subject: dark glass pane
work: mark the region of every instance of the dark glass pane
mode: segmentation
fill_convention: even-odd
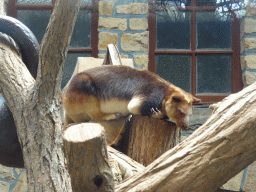
[[[80,10],[78,16],[74,29],[70,44],[70,47],[90,47],[91,25],[91,11],[87,10]]]
[[[217,2],[216,0],[196,0],[196,5],[199,6],[216,6]],[[219,1],[221,0],[217,0]]]
[[[173,8],[171,11],[171,9],[165,10],[160,10],[156,12],[156,30],[157,48],[178,49],[190,49],[190,39],[191,35],[190,33],[191,25],[190,27],[191,21],[191,16],[190,12],[183,12]]]
[[[214,12],[197,12],[196,14],[197,28],[197,48],[200,49],[204,48],[221,49],[226,49],[231,47],[231,15],[230,13],[226,13],[224,14],[220,12],[216,11]]]
[[[189,56],[171,55],[157,55],[156,58],[156,73],[166,80],[170,81],[172,83],[188,92],[191,92],[191,60]]]
[[[52,4],[52,0],[17,0],[17,3],[20,4]]]
[[[221,55],[216,55],[212,56],[197,56],[197,93],[231,93],[231,56]]]
[[[34,34],[36,37],[39,43],[41,43],[42,40],[49,21],[50,20],[51,12],[52,11],[46,10],[19,10],[17,14],[17,19],[24,23]]]
[[[92,55],[89,53],[69,53],[66,58],[66,60],[64,66],[62,78],[62,81],[61,88],[64,88],[67,83],[71,77],[74,71],[75,67],[77,63],[77,58],[80,57],[89,57]]]

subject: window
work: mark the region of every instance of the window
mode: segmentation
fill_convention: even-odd
[[[155,72],[165,79],[195,96],[201,99],[203,103],[211,103],[220,101],[225,97],[230,94],[241,90],[243,85],[242,80],[240,60],[240,23],[233,10],[234,5],[231,1],[213,0],[159,0],[149,3],[149,26],[150,33],[149,56],[149,70]]]
[[[83,57],[87,56],[98,57],[98,30],[97,32],[98,24],[98,0],[82,0],[81,6],[75,26],[68,51],[68,53],[64,67],[62,84],[62,88],[64,87],[73,73],[77,61],[77,57]],[[31,29],[37,38],[40,44],[43,37],[56,1],[57,0],[9,0],[8,7],[8,15],[16,18],[22,22]]]

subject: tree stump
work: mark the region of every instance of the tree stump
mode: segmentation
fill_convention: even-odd
[[[172,148],[180,142],[181,129],[177,127],[174,123],[154,118],[148,117],[144,117],[135,115],[131,119],[131,125],[129,137],[129,142],[128,146],[127,155],[136,161],[146,166],[152,162],[161,155],[165,152]]]
[[[107,192],[114,191],[114,180],[110,164],[108,158],[106,141],[104,128],[100,124],[96,123],[82,123],[78,124],[72,125],[66,129],[63,136],[64,144],[64,150],[65,156],[67,160],[67,165],[71,180],[73,191],[77,192],[81,192],[88,191],[86,192],[94,191]]]

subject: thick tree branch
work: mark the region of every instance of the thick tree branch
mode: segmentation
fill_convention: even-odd
[[[45,103],[45,101],[53,99],[53,97],[58,96],[60,91],[61,81],[62,72],[65,59],[73,30],[77,16],[80,6],[81,0],[59,0],[56,4],[51,18],[41,45],[38,71],[37,84],[38,89],[39,87],[38,103]]]
[[[0,88],[1,86],[2,93],[6,99],[9,107],[13,113],[13,114],[17,113],[18,108],[22,108],[27,98],[29,91],[33,88],[35,80],[33,78],[23,62],[19,54],[17,54],[17,51],[12,49],[14,48],[5,44],[0,44],[0,77],[1,75],[0,82]],[[3,34],[0,38],[4,38]],[[9,38],[7,37],[5,36],[5,38]]]
[[[188,138],[174,148],[164,154],[148,166],[142,172],[116,187],[116,191],[154,191],[191,192],[203,191],[214,192],[221,186],[251,163],[256,160],[256,82],[254,84],[235,94],[231,95],[222,101],[207,122],[198,129]]]
[[[13,113],[18,134],[23,153],[24,163],[26,169],[28,181],[28,191],[34,191],[38,192],[43,191],[58,191],[63,192],[72,190],[71,185],[70,178],[64,163],[64,155],[62,149],[62,125],[60,109],[60,85],[63,65],[67,51],[75,20],[79,10],[80,0],[59,0],[56,5],[53,13],[45,36],[41,47],[39,68],[36,83],[19,57],[5,45],[0,45],[0,73],[1,77],[0,81],[0,85],[4,95]]]

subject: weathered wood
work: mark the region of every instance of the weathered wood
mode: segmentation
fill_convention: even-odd
[[[181,129],[177,127],[174,123],[154,118],[138,116],[133,116],[131,119],[131,125],[129,137],[129,142],[127,150],[127,155],[139,163],[143,164],[145,166],[149,165],[152,162],[165,152],[172,148],[180,142]]]
[[[107,147],[109,156],[116,160],[118,164],[122,174],[122,179],[126,179],[136,174],[141,171],[145,168],[142,164],[140,164],[129,157],[120,152],[109,146]]]
[[[159,191],[163,192],[167,191],[178,192],[196,192],[201,191],[214,192],[231,178],[237,174],[254,161],[256,160],[256,155],[255,151],[256,145],[256,82],[250,86],[237,93],[230,96],[223,100],[213,112],[212,116],[198,129],[188,138],[178,145],[164,154],[148,166],[140,173],[129,179],[116,187],[116,191]]]
[[[58,191],[63,192],[72,190],[69,174],[64,164],[64,154],[62,150],[62,125],[60,109],[60,97],[61,93],[60,89],[62,70],[70,39],[74,25],[80,6],[80,0],[62,0],[57,2],[41,46],[38,75],[36,82],[35,81],[18,55],[13,53],[7,45],[0,44],[0,85],[2,93],[6,100],[14,118],[19,138],[23,152],[24,161],[27,174],[28,184],[28,191],[34,191],[38,192],[45,191],[49,192],[54,191]]]
[[[106,140],[108,145],[116,145],[121,138],[121,134],[123,133],[125,129],[125,125],[126,121],[124,117],[113,120],[107,121],[89,121],[92,122],[99,123],[100,125],[104,127],[106,135]]]
[[[86,192],[94,191],[92,192],[98,191],[105,192],[114,191],[114,180],[110,164],[108,158],[104,127],[97,123],[83,123],[79,124],[72,124],[65,130],[63,135],[64,147],[65,156],[67,160],[67,164],[71,179],[73,191],[77,192],[81,192],[88,191]]]
[[[107,49],[107,53],[106,51],[105,57],[103,63],[103,65],[122,65],[120,54],[116,45],[112,44],[108,44]]]

